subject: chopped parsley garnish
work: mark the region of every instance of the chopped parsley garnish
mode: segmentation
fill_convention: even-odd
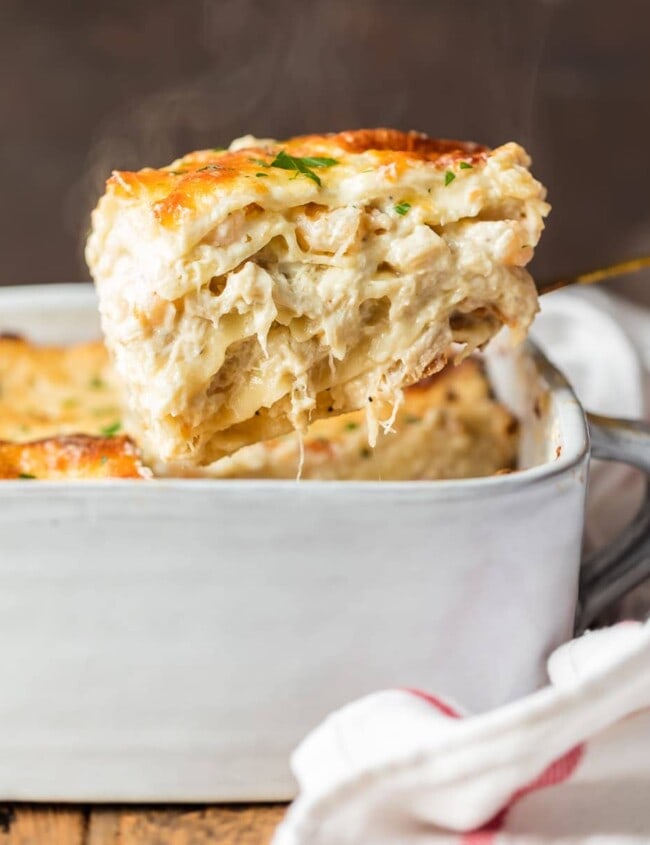
[[[345,426],[346,430],[352,431],[357,429],[359,428],[359,424],[355,422],[348,422]]]
[[[398,214],[402,216],[406,215],[410,208],[411,208],[411,204],[407,202],[402,202],[394,205],[394,211]]]
[[[305,157],[295,160],[301,161],[305,165],[309,167],[330,167],[338,164],[338,160],[328,157]]]
[[[455,174],[451,171],[446,171],[445,173],[444,182],[445,186],[447,186],[456,178]]]
[[[320,186],[321,182],[320,177],[314,172],[314,168],[327,168],[339,163],[334,158],[320,157],[295,157],[290,155],[283,150],[280,150],[272,162],[267,166],[274,167],[286,170],[292,170],[296,172],[296,176],[302,175],[310,179]]]
[[[121,430],[121,421],[117,421],[109,425],[105,426],[100,429],[101,434],[106,437],[111,437]]]
[[[90,388],[95,389],[102,389],[106,386],[103,381],[99,376],[95,376],[90,380],[89,384]]]
[[[18,478],[22,480],[32,480],[36,479],[36,476],[32,474],[24,473],[19,473]]]
[[[472,169],[473,165],[467,162],[463,161],[461,161],[459,165],[460,169]]]
[[[259,178],[268,178],[268,174],[260,172],[259,172],[254,175]]]
[[[211,172],[223,170],[222,169],[221,165],[213,164],[209,164],[196,169],[196,172],[210,171]]]

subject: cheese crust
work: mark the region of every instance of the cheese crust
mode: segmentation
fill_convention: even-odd
[[[512,142],[496,149],[391,130],[366,130],[295,138],[282,142],[241,138],[227,151],[200,151],[181,158],[164,169],[114,173],[93,215],[86,256],[99,293],[103,331],[142,441],[162,459],[207,464],[246,445],[296,429],[304,431],[312,420],[370,406],[373,419],[386,419],[404,387],[441,368],[450,357],[461,358],[488,341],[504,323],[523,336],[538,308],[535,287],[525,268],[538,241],[547,209],[543,187],[531,177],[526,151]]]
[[[64,480],[78,478],[146,478],[152,475],[142,462],[139,450],[130,438],[119,433],[122,427],[119,395],[104,344],[98,342],[62,347],[38,346],[18,337],[0,336],[0,479],[21,479]]]
[[[65,346],[46,346],[34,344],[23,338],[12,336],[0,336],[0,440],[23,442],[68,434],[82,434],[102,436],[105,431],[116,433],[122,429],[121,401],[114,374],[104,345],[101,341]]]
[[[142,465],[138,451],[133,442],[126,436],[108,438],[83,435],[63,435],[34,441],[17,443],[0,441],[0,479],[45,480],[97,479],[104,478],[129,478],[136,479],[150,477],[150,473]]]

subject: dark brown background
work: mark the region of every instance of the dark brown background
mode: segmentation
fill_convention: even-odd
[[[513,138],[522,141],[533,155],[536,174],[547,184],[554,211],[536,261],[538,275],[585,268],[650,247],[650,2],[646,0],[251,0],[92,0],[0,0],[0,233],[0,284],[87,279],[81,248],[90,210],[110,169],[159,165],[190,149],[222,145],[244,132],[281,137],[305,131],[388,125],[495,143]]]

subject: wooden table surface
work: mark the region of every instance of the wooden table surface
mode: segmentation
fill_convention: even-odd
[[[51,806],[20,804],[0,804],[0,845],[267,845],[286,808],[284,805],[261,804],[253,805],[227,805],[203,807],[137,807]]]

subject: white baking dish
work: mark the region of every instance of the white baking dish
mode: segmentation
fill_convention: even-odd
[[[523,464],[542,463],[515,474],[475,480],[400,483],[172,480],[51,483],[0,481],[0,799],[111,801],[194,801],[286,799],[294,793],[287,757],[300,738],[333,708],[373,690],[408,685],[445,693],[472,709],[486,709],[528,692],[543,681],[545,655],[573,633],[576,606],[589,439],[584,412],[564,379],[533,351],[522,358],[498,349],[489,356],[496,387],[523,415]],[[94,297],[88,285],[0,290],[0,331],[19,331],[46,342],[70,342],[98,335]],[[630,535],[584,571],[583,621],[645,574],[644,523],[640,517]],[[646,434],[609,426],[596,429],[601,456],[618,458],[622,440],[625,457],[650,469],[650,458],[636,442]]]

